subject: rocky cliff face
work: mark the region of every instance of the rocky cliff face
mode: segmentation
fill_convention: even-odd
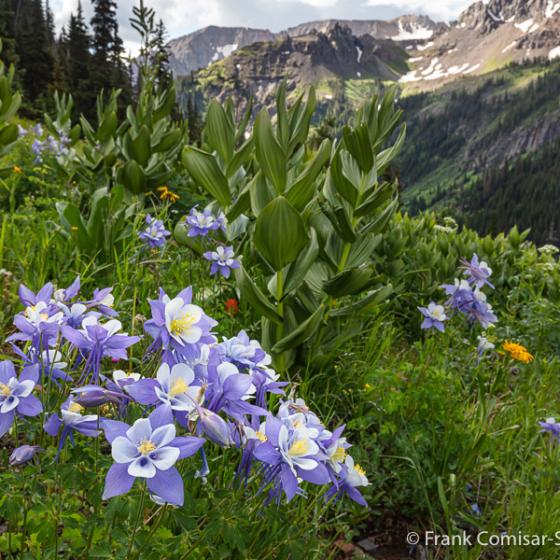
[[[314,30],[324,33],[328,33],[332,27],[338,24],[349,28],[355,36],[369,35],[377,39],[391,39],[395,41],[409,41],[426,40],[444,31],[448,28],[447,24],[440,22],[435,22],[427,16],[406,15],[389,21],[377,20],[325,20],[305,23],[287,30],[288,35],[295,37],[309,34]]]
[[[252,97],[258,105],[269,105],[274,99],[278,83],[287,81],[288,91],[301,90],[310,85],[332,80],[373,79],[396,81],[406,69],[406,51],[390,40],[376,40],[371,35],[355,36],[348,27],[335,24],[322,33],[313,29],[306,35],[295,36],[285,35],[273,41],[265,41],[238,49],[225,59],[197,72],[193,76],[180,80],[182,94],[195,91],[201,92],[207,97],[222,99],[232,97],[238,101]],[[328,99],[328,87],[322,94]]]
[[[275,34],[267,30],[244,28],[230,28],[210,26],[185,36],[170,41],[169,45],[171,52],[171,68],[176,76],[188,75],[193,71],[203,68],[230,55],[236,50],[247,45],[261,41],[271,41],[275,39]]]
[[[434,89],[445,83],[467,75],[483,74],[504,66],[511,62],[521,62],[537,58],[553,59],[560,56],[560,0],[489,0],[485,2],[478,1],[464,11],[457,22],[445,32],[422,44],[409,48],[409,59],[410,71],[399,80],[410,89],[422,91]]]
[[[437,23],[426,16],[406,15],[390,21],[372,20],[325,20],[306,23],[278,33],[273,33],[267,30],[243,28],[228,28],[212,26],[173,40],[169,44],[171,52],[171,66],[175,76],[184,76],[195,70],[201,69],[234,53],[238,49],[259,42],[266,42],[284,41],[287,37],[296,38],[308,36],[314,33],[331,34],[337,26],[349,28],[352,34],[357,37],[368,35],[376,39],[388,39],[412,42],[422,41],[442,33],[449,27],[441,22]]]

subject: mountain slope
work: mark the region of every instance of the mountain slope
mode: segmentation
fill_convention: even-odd
[[[171,40],[168,45],[171,53],[170,66],[175,76],[183,76],[201,68],[205,68],[210,64],[226,57],[241,47],[261,41],[270,41],[275,39],[275,34],[267,30],[254,29],[239,27],[226,27],[210,26],[188,35]]]
[[[475,215],[474,206],[470,203],[474,192],[470,189],[485,177],[503,175],[504,167],[518,169],[512,173],[518,173],[522,166],[520,162],[530,154],[536,157],[560,139],[560,61],[544,61],[511,66],[486,76],[466,78],[432,92],[406,97],[401,100],[408,127],[408,135],[398,163],[404,188],[403,199],[412,211],[435,207],[464,220]],[[534,193],[527,191],[525,198],[519,197],[529,207],[534,205],[531,201]],[[504,220],[524,222],[513,210]],[[552,190],[546,190],[548,198],[543,204],[553,205]],[[493,196],[489,196],[487,185],[484,200],[498,200]],[[498,183],[485,181],[497,188]]]
[[[183,97],[194,91],[203,97],[223,100],[229,96],[241,103],[250,97],[254,98],[258,106],[269,105],[274,99],[278,84],[282,81],[287,81],[288,91],[301,90],[311,85],[320,85],[319,97],[327,100],[333,96],[330,81],[354,79],[396,81],[406,68],[406,52],[397,44],[389,40],[377,40],[369,35],[355,37],[349,28],[336,24],[328,29],[326,34],[313,30],[310,34],[293,37],[286,35],[281,39],[257,43],[237,50],[228,57],[194,73],[192,77],[179,78],[179,95]]]
[[[433,90],[445,83],[452,81],[462,76],[483,74],[504,66],[511,62],[519,62],[536,58],[544,58],[553,59],[560,56],[560,0],[489,0],[485,2],[476,2],[463,12],[458,21],[445,32],[438,35],[428,42],[409,48],[410,71],[399,80],[410,90],[415,91]]]
[[[398,42],[403,41],[412,42],[425,40],[446,30],[447,24],[440,22],[436,23],[426,16],[406,15],[389,21],[375,20],[326,20],[309,22],[275,34],[268,30],[234,27],[226,27],[210,26],[170,41],[169,46],[171,54],[171,69],[176,77],[186,76],[193,71],[205,68],[215,62],[227,57],[237,50],[252,44],[265,41],[271,42],[282,41],[290,37],[294,38],[308,36],[316,32],[329,35],[337,25],[349,28],[356,37],[369,35],[377,39],[391,39]]]

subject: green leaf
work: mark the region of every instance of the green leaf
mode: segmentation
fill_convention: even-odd
[[[329,317],[340,317],[360,315],[368,313],[391,295],[394,291],[393,286],[390,284],[375,290],[362,299],[347,306],[329,311]]]
[[[242,265],[241,267],[235,270],[236,281],[241,293],[241,297],[247,300],[256,312],[276,323],[281,324],[282,322],[282,318],[277,312],[275,307],[270,303],[266,297],[249,276]]]
[[[228,183],[226,178],[222,172],[214,156],[197,148],[188,146],[184,149],[182,158],[184,166],[196,182],[208,191],[218,202],[223,209],[228,208],[231,203],[231,195]]]
[[[369,224],[362,229],[360,233],[367,233],[371,232],[375,233],[379,233],[383,231],[388,223],[390,219],[396,210],[398,205],[398,198],[395,198],[383,211],[378,217]]]
[[[274,191],[272,189],[269,185],[262,171],[258,171],[254,178],[253,178],[249,184],[250,195],[252,211],[257,217],[262,211],[275,197]]]
[[[313,314],[288,335],[283,338],[275,344],[272,350],[275,353],[281,353],[296,347],[302,344],[315,334],[321,323],[324,315],[325,306],[322,303]]]
[[[319,251],[319,246],[316,231],[311,227],[311,238],[307,247],[299,255],[295,262],[291,264],[285,278],[284,287],[284,293],[288,293],[298,288],[302,283],[312,264],[316,261]]]
[[[355,242],[352,245],[346,263],[346,267],[349,268],[359,267],[369,261],[375,249],[383,237],[380,235],[369,234],[362,237],[357,238]]]
[[[212,148],[217,151],[225,164],[228,165],[233,156],[235,137],[235,129],[234,124],[230,119],[219,102],[213,100],[209,105],[207,115],[206,124],[204,130],[205,139]]]
[[[344,141],[347,148],[357,162],[363,172],[366,173],[370,171],[373,166],[374,161],[373,156],[373,152],[369,137],[367,125],[363,124],[352,130],[350,127],[346,126],[343,131]]]
[[[76,237],[78,247],[83,251],[89,251],[93,247],[87,231],[84,225],[79,209],[73,204],[65,202],[56,202],[56,208],[63,226],[68,230],[71,235]]]
[[[257,117],[254,130],[256,147],[256,153],[258,162],[265,175],[271,182],[274,186],[278,194],[283,194],[285,190],[286,186],[287,171],[286,166],[286,155],[274,135],[270,119],[267,110],[263,109]]]
[[[119,175],[119,181],[130,191],[136,194],[143,192],[145,185],[145,180],[143,172],[141,168],[136,161],[130,159],[121,169]]]
[[[261,255],[273,266],[274,270],[279,271],[296,259],[302,249],[309,241],[303,220],[299,213],[284,197],[280,196],[268,204],[259,215],[256,222],[254,237],[255,246]]]
[[[331,149],[331,144],[330,140],[326,139],[322,143],[319,149],[311,161],[307,165],[303,171],[298,177],[295,182],[287,192],[286,197],[291,204],[298,210],[302,210],[312,198],[316,190],[315,181],[322,169],[329,160]]]
[[[145,167],[148,163],[151,154],[150,145],[150,133],[148,128],[143,124],[137,135],[131,138],[130,146],[133,158],[141,167]]]
[[[373,271],[369,268],[356,268],[342,271],[323,284],[323,290],[328,294],[336,298],[348,295],[360,293],[370,284],[373,276]]]

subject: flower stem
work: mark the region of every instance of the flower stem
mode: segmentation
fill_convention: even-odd
[[[126,558],[130,558],[130,554],[132,550],[134,544],[134,540],[139,525],[143,510],[145,498],[146,489],[146,485],[144,482],[139,506],[136,518],[135,523],[129,542],[127,551]]]

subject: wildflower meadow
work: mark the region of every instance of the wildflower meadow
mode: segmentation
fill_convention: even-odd
[[[137,58],[138,97],[123,108],[118,90],[98,92],[95,118],[74,117],[72,96],[53,94],[52,109],[36,120],[23,118],[12,68],[0,66],[0,355],[0,558],[236,559],[365,558],[558,558],[560,522],[560,272],[556,246],[535,247],[518,228],[488,238],[430,212],[413,218],[400,211],[396,158],[407,136],[396,89],[385,88],[363,105],[335,140],[310,141],[319,118],[313,89],[296,93],[279,84],[273,111],[240,109],[233,100],[209,103],[200,144],[189,143],[184,122],[174,113],[175,88],[161,86],[148,56]],[[147,54],[153,39],[153,11],[141,5],[133,14]],[[478,537],[522,534],[552,537],[529,548]],[[429,533],[471,536],[469,546],[428,541]]]

